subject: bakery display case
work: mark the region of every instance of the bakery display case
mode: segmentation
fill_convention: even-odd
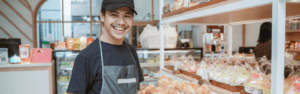
[[[203,49],[201,48],[177,48],[175,49],[165,49],[164,53],[165,55],[164,57],[165,65],[170,65],[173,61],[174,63],[174,59],[182,57],[183,56],[187,56],[185,57],[192,56],[195,60],[196,61],[200,61],[203,56]],[[149,67],[154,66],[159,67],[160,57],[160,50],[158,49],[137,49],[137,52],[140,64],[141,64],[141,67]]]
[[[139,60],[145,79],[145,81],[141,84],[148,83],[154,83],[155,86],[156,84],[156,82],[160,76],[160,54],[160,50],[158,49],[137,49],[137,53]],[[190,57],[192,56],[196,62],[200,62],[202,57],[203,57],[203,49],[201,48],[178,48],[174,49],[165,49],[164,54],[165,52],[164,61],[165,61],[164,65],[166,66],[170,66],[171,64],[173,67],[178,58],[186,57]]]
[[[72,73],[72,71],[75,59],[80,52],[81,51],[74,51],[63,50],[59,51],[53,51],[53,56],[55,60],[55,69],[56,73],[55,77],[56,85],[56,90],[57,94],[67,94],[67,90]]]
[[[69,82],[71,78],[74,63],[75,59],[80,52],[81,51],[67,50],[57,50],[53,51],[53,57],[55,61],[55,69],[56,77],[55,75],[57,94],[67,94],[66,90],[67,90]],[[159,49],[137,49],[137,53],[139,60],[145,79],[145,80],[142,84],[155,84],[160,76],[159,77],[160,65],[160,60],[159,56],[160,52]],[[195,59],[195,61],[200,61],[201,58],[203,53],[202,52],[202,48],[193,48],[183,49],[179,48],[177,49],[166,49],[165,52],[165,65],[171,65],[175,58],[183,56],[193,56]]]
[[[298,85],[290,82],[291,77],[284,79],[286,65],[293,65],[295,61],[290,58],[292,57],[286,57],[284,51],[285,49],[280,48],[285,42],[285,32],[281,31],[294,32],[288,35],[291,39],[299,29],[298,17],[300,12],[296,9],[300,9],[298,1],[288,0],[284,1],[278,0],[225,0],[210,0],[210,2],[200,3],[194,6],[189,6],[190,2],[185,1],[182,5],[182,0],[177,0],[171,5],[166,5],[167,0],[160,0],[160,9],[165,13],[160,15],[160,27],[167,24],[174,25],[182,24],[186,25],[190,24],[191,25],[224,25],[226,45],[224,43],[224,54],[226,58],[206,58],[197,65],[198,69],[196,73],[192,72],[186,73],[184,67],[180,74],[175,74],[172,70],[173,67],[166,67],[161,70],[162,75],[178,76],[182,74],[192,77],[197,74],[203,78],[208,78],[211,84],[210,88],[212,92],[219,94],[246,94],[250,93],[261,94],[259,93],[268,94],[273,93],[280,94],[299,93],[295,89]],[[239,25],[255,23],[259,23],[260,22],[272,22],[272,38],[272,47],[272,58],[272,62],[265,59],[261,59],[253,64],[252,60],[256,61],[249,49],[252,59],[248,59],[246,54],[241,55],[233,53],[233,49],[235,37],[233,34],[237,32],[233,29],[235,25]],[[204,49],[206,53],[206,48],[221,48],[219,47],[211,47],[204,45]],[[284,22],[289,19],[293,19],[287,24]],[[170,11],[170,7],[177,8],[177,9]],[[160,45],[160,49],[164,49],[164,45]],[[161,53],[160,56],[166,56],[165,53]],[[161,34],[165,32],[165,30],[160,30]],[[204,31],[209,30],[209,28],[204,28]],[[163,35],[160,41],[164,41]],[[245,77],[250,79],[245,81]],[[296,49],[293,45],[291,48]],[[207,73],[206,67],[209,69]],[[294,81],[298,82],[298,78]],[[218,52],[218,49],[213,50]],[[167,69],[171,70],[168,73]],[[237,81],[232,80],[237,78]],[[166,63],[162,61],[159,63]],[[165,66],[159,66],[163,68]],[[252,68],[252,71],[248,70]],[[257,16],[250,16],[255,15]]]

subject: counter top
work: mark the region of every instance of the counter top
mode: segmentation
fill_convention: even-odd
[[[13,68],[26,67],[47,67],[52,66],[54,62],[50,63],[37,63],[23,64],[8,64],[0,65],[0,68]]]

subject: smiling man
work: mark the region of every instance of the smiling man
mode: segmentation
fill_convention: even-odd
[[[133,21],[133,17],[134,13],[137,14],[134,8],[134,4],[133,0],[103,0],[102,5],[101,13],[100,14],[101,20],[104,24],[104,31],[99,39],[97,39],[80,53],[76,58],[73,69],[71,78],[67,92],[70,94],[120,94],[135,94],[139,89],[139,83],[144,80],[141,69],[138,59],[136,51],[134,47],[124,42],[125,35],[131,30]]]

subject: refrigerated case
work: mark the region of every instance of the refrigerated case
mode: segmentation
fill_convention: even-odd
[[[56,86],[56,90],[57,94],[67,94],[66,90],[67,90],[72,73],[72,71],[75,59],[80,52],[81,51],[73,51],[63,50],[61,51],[53,51],[53,56],[55,60],[55,69],[56,77],[55,75]]]
[[[56,90],[57,94],[67,94],[66,90],[67,90],[72,73],[72,71],[75,59],[80,52],[81,51],[61,50],[55,50],[57,51],[53,51],[53,56],[55,60],[55,69],[56,77],[55,75],[56,81]],[[156,83],[157,80],[159,76],[160,67],[160,61],[159,57],[160,51],[159,49],[137,49],[137,52],[139,60],[145,79],[146,80],[142,83]],[[172,59],[182,56],[186,56],[191,55],[195,58],[195,61],[200,61],[203,53],[202,48],[189,48],[185,49],[179,48],[177,49],[165,49],[165,54],[168,55],[164,58],[165,60],[165,65],[171,65]]]

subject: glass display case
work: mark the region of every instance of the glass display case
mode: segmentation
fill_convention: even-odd
[[[56,51],[58,50],[52,52],[54,56],[53,56],[55,60],[56,76],[56,90],[57,94],[67,94],[66,90],[67,90],[72,73],[72,71],[75,59],[80,52],[81,51],[62,50]],[[154,83],[158,80],[160,68],[160,57],[159,59],[160,54],[160,50],[158,49],[137,49],[137,52],[139,60],[145,79],[145,81],[141,84],[146,83]],[[176,49],[165,49],[165,65],[171,65],[174,59],[174,58],[178,58],[182,56],[193,56],[196,62],[200,62],[201,58],[203,57],[203,53],[202,48],[190,48],[184,49],[178,48]]]
[[[81,51],[70,51],[64,50],[66,51],[54,51],[53,53],[55,61],[56,74],[55,79],[56,77],[56,90],[57,94],[67,94],[66,90],[67,90],[72,73],[72,71],[75,59],[80,52]]]
[[[137,52],[140,64],[142,68],[143,73],[147,76],[154,77],[154,73],[155,74],[159,73],[160,65],[160,50],[158,49],[137,49]],[[164,63],[166,67],[168,65],[173,65],[175,61],[175,59],[180,58],[183,56],[188,57],[188,56],[192,56],[196,62],[200,62],[202,57],[203,57],[203,48],[178,48],[174,49],[165,49]]]

